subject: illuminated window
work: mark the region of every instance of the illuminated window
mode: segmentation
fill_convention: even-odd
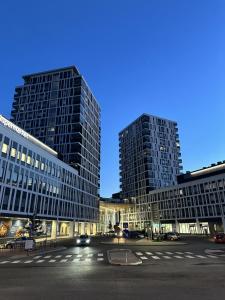
[[[17,153],[17,159],[20,159],[20,156],[21,152],[19,150]]]
[[[41,163],[41,170],[44,170],[44,163]]]
[[[27,164],[29,164],[30,166],[31,162],[31,157],[29,156],[27,156]]]
[[[39,161],[37,160],[35,160],[35,167],[38,168],[39,168]]]
[[[23,152],[22,154],[21,161],[25,162],[26,160],[26,156]]]
[[[2,153],[7,153],[8,147],[8,145],[4,143],[3,142],[2,149]]]
[[[12,157],[16,157],[16,149],[15,148],[11,148],[10,155]]]

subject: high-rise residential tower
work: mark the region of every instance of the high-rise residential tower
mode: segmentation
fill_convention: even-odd
[[[143,114],[119,133],[120,169],[120,177],[122,196],[124,198],[136,197],[147,194],[152,190],[162,187],[173,185],[177,182],[176,176],[180,173],[182,160],[181,159],[179,139],[177,123],[169,120],[147,114]]]
[[[11,115],[11,120],[17,125],[34,136],[38,139],[58,152],[60,159],[77,170],[79,175],[85,179],[82,189],[90,195],[88,199],[81,199],[81,202],[96,209],[97,215],[98,203],[97,197],[99,193],[100,165],[100,107],[84,79],[75,66],[67,67],[23,76],[24,84],[16,87]]]

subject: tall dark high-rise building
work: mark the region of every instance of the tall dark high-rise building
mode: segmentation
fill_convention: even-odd
[[[143,114],[123,130],[119,134],[120,162],[120,179],[123,198],[135,197],[148,194],[152,190],[159,188],[176,184],[177,180],[177,176],[182,168],[181,163],[182,163],[180,151],[180,147],[177,123],[169,120],[147,114]]]
[[[84,79],[75,66],[67,67],[23,76],[24,84],[16,87],[11,115],[11,120],[17,125],[57,151],[61,160],[78,170],[80,176],[85,179],[82,189],[90,194],[89,201],[85,201],[87,205],[93,205],[97,207],[97,196],[99,193],[100,167],[100,107]]]

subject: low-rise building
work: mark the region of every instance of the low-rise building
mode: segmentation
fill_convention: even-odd
[[[76,232],[92,234],[96,232],[96,224],[98,220],[98,213],[90,202],[89,191],[84,187],[88,184],[87,180],[79,175],[77,170],[57,158],[57,152],[41,142],[2,116],[0,114],[0,237],[9,236],[18,236],[23,230],[24,226],[29,218],[35,218],[41,220],[46,233],[54,238],[57,235],[64,235],[73,236]]]

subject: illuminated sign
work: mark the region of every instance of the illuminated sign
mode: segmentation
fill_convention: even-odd
[[[13,130],[15,131],[26,138],[30,137],[29,136],[28,133],[25,132],[25,131],[18,127],[14,124],[6,119],[1,115],[0,116],[0,121],[4,126],[8,127]]]

